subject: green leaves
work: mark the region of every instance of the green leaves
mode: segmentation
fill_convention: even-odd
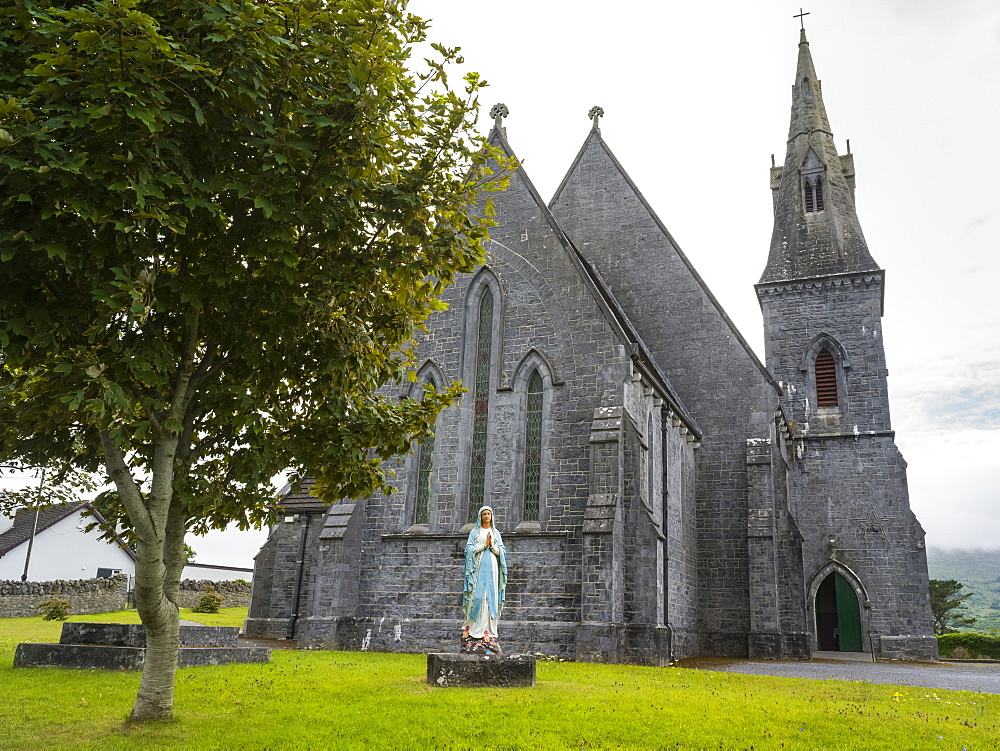
[[[142,486],[147,509],[162,501],[181,509],[190,528],[263,521],[269,512],[271,477],[285,469],[313,471],[329,496],[364,494],[389,485],[383,460],[407,449],[458,392],[454,388],[418,401],[385,397],[394,381],[405,379],[413,333],[423,325],[445,284],[480,263],[490,217],[470,210],[486,177],[483,145],[474,132],[479,80],[470,76],[459,91],[447,88],[446,68],[459,51],[439,46],[423,75],[408,63],[409,50],[424,40],[427,24],[393,0],[229,2],[191,0],[97,0],[89,3],[0,1],[0,197],[0,340],[0,459],[42,457],[93,470],[108,453],[98,437],[109,437],[133,478],[173,476],[164,498]]]

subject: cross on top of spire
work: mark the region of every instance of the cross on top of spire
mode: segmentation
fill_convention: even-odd
[[[588,118],[592,120],[594,124],[595,129],[599,127],[599,121],[600,117],[604,115],[604,111],[602,107],[598,106],[593,106],[588,113]]]
[[[804,12],[800,6],[800,13],[792,16],[795,18],[799,18],[801,26],[801,30],[804,31],[804,16],[811,14],[808,12]]]

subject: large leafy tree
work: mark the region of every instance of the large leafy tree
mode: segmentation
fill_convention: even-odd
[[[961,592],[966,586],[957,580],[942,580],[930,579],[929,584],[930,603],[934,625],[935,635],[941,635],[955,631],[958,627],[966,627],[975,625],[977,619],[969,616],[964,610],[964,602],[972,596],[972,592]]]
[[[184,534],[237,521],[246,526],[266,520],[271,477],[284,469],[312,472],[325,494],[357,496],[387,485],[382,459],[407,449],[458,391],[454,388],[417,400],[380,398],[377,389],[408,374],[408,345],[447,283],[481,262],[486,221],[471,209],[484,154],[473,136],[478,79],[469,76],[459,92],[449,87],[444,71],[458,52],[438,46],[423,78],[410,73],[410,49],[425,40],[426,22],[409,14],[402,0],[0,0],[0,346],[0,460],[106,472],[114,486],[114,501],[136,545],[136,604],[147,631],[147,655],[133,719],[171,716],[178,640],[177,586],[185,558]]]

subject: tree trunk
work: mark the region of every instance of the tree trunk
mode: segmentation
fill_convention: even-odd
[[[154,719],[170,719],[173,713],[174,687],[179,645],[179,612],[176,604],[165,597],[163,588],[166,572],[163,557],[163,538],[151,541],[138,540],[135,593],[136,606],[146,632],[146,647],[141,682],[130,718],[139,720]]]
[[[172,498],[173,462],[176,445],[176,440],[159,443],[154,454],[154,469],[147,505],[153,531],[150,535],[137,534],[135,599],[138,612],[146,631],[146,649],[140,685],[131,716],[134,720],[171,719],[173,712],[175,679],[179,645],[179,611],[176,603],[180,573],[183,566],[184,519]]]

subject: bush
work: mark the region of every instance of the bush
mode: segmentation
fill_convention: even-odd
[[[222,596],[218,594],[213,586],[207,586],[204,592],[198,600],[196,606],[192,608],[192,612],[203,613],[218,613],[223,600]]]
[[[36,607],[40,612],[44,621],[66,621],[70,615],[70,610],[71,606],[69,602],[57,596],[54,596],[48,600],[40,603]]]
[[[1000,659],[1000,637],[994,636],[989,636],[973,632],[956,632],[938,636],[939,652],[942,656],[952,657],[959,648],[963,648],[970,658],[977,658]]]

